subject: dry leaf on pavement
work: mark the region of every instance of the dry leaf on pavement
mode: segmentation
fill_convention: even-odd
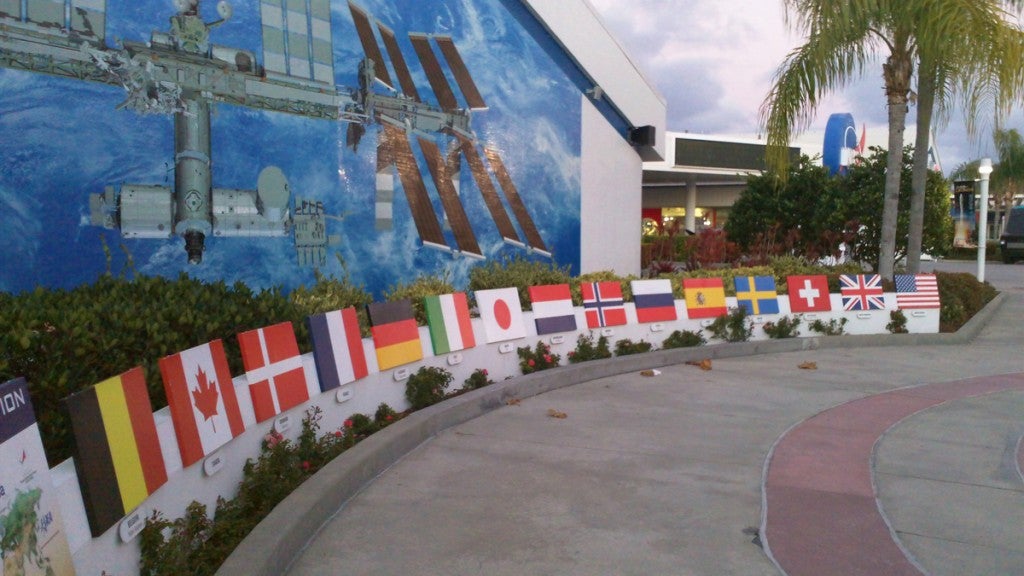
[[[809,362],[805,362],[798,365],[798,368],[802,369],[811,370],[816,370],[818,365],[814,362],[807,361]]]
[[[553,409],[549,409],[547,413],[549,417],[561,419],[567,418],[567,413],[563,412]]]

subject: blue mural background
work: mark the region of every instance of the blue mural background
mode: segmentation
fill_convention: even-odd
[[[195,267],[187,264],[182,240],[123,240],[117,231],[89,226],[88,195],[122,183],[169,185],[174,182],[173,118],[114,109],[125,98],[121,88],[0,68],[0,291],[17,292],[40,286],[67,288],[92,281],[103,272],[174,276],[183,273],[208,281],[243,282],[256,289],[280,286],[288,290],[314,281],[313,269],[297,267],[291,238],[208,238],[203,262]],[[359,4],[397,33],[424,99],[435,102],[405,34],[410,31],[451,34],[490,109],[473,114],[472,127],[480,141],[497,148],[556,262],[577,269],[580,251],[580,90],[571,65],[552,40],[522,26],[531,17],[516,0],[363,0]],[[344,146],[347,124],[217,104],[212,119],[213,187],[254,189],[259,171],[270,164],[282,168],[295,195],[324,201],[327,211],[344,219],[329,223],[329,233],[341,235],[342,243],[331,248],[325,274],[342,276],[341,257],[352,279],[378,295],[396,283],[410,281],[421,273],[445,274],[458,286],[464,286],[476,261],[421,246],[403,193],[395,191],[393,231],[374,230],[376,138],[379,128],[372,126],[355,153]],[[107,45],[116,45],[122,40],[147,41],[154,30],[165,31],[175,10],[172,0],[107,0]],[[332,16],[336,84],[355,88],[358,63],[363,57],[346,1],[333,1]],[[467,169],[462,172],[462,200],[485,255],[491,259],[526,252],[503,242]],[[234,17],[212,31],[211,42],[262,53],[258,1],[233,0]],[[214,1],[204,0],[200,11],[206,21],[217,20]],[[428,189],[440,215],[440,203],[428,179]]]

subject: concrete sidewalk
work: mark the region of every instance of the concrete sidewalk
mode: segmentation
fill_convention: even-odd
[[[788,565],[781,552],[794,544],[784,530],[773,526],[772,485],[770,460],[809,418],[848,403],[905,388],[964,379],[1024,373],[1024,292],[1006,292],[1001,308],[970,343],[844,347],[714,359],[711,372],[684,363],[660,368],[662,374],[645,378],[638,371],[591,380],[531,397],[524,387],[523,399],[443,430],[402,458],[346,503],[312,540],[291,566],[290,575],[357,574],[701,574],[830,574],[827,566]],[[1024,481],[1017,470],[1024,398],[1012,376],[1004,391],[948,398],[891,420],[865,454],[842,428],[824,440],[834,454],[866,470],[875,496],[864,501],[874,504],[894,546],[914,570],[935,574],[1024,574]],[[877,549],[853,534],[848,557],[875,557]],[[803,495],[844,498],[846,490],[810,486]],[[812,500],[790,500],[792,510],[813,509]],[[805,362],[815,362],[817,370],[799,368]],[[803,516],[790,513],[795,529]]]

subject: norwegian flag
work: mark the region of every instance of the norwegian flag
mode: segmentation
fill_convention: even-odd
[[[895,275],[895,280],[897,303],[897,307],[901,309],[931,309],[940,308],[940,300],[936,277],[934,274],[918,274],[916,275]]]
[[[237,336],[257,422],[262,422],[309,399],[308,387],[293,328],[290,322],[284,322],[271,326],[241,333]]]
[[[840,279],[843,308],[846,311],[879,310],[885,309],[882,284],[880,275],[841,275]]]
[[[588,328],[595,328],[622,325],[627,323],[621,286],[618,281],[601,281],[603,282],[584,283],[580,285],[582,293],[586,319]]]

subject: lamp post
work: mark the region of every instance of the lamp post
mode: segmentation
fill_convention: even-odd
[[[981,181],[978,231],[977,278],[978,282],[984,282],[985,278],[985,267],[987,238],[988,206],[989,177],[993,170],[991,158],[981,158],[978,169]]]

